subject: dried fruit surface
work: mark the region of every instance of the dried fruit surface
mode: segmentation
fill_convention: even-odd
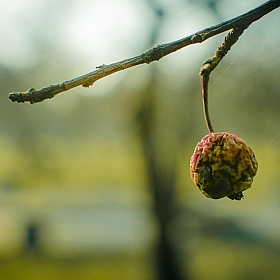
[[[218,199],[227,196],[232,199],[240,200],[243,196],[242,191],[250,188],[257,171],[258,165],[256,158],[251,148],[240,138],[233,134],[222,132],[212,133],[205,136],[197,145],[190,162],[190,172],[192,180],[199,188],[202,193],[207,197]]]

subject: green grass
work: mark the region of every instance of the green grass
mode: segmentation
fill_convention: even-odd
[[[57,261],[52,261],[35,255],[33,256],[24,256],[20,258],[18,257],[11,260],[0,261],[0,280],[7,280],[62,280],[112,280],[121,279],[148,280],[153,279],[153,268],[146,262],[141,259],[127,259],[120,257],[116,259],[96,260],[88,260],[71,262]]]

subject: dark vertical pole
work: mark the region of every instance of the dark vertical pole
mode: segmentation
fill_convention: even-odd
[[[156,113],[158,108],[157,95],[157,65],[151,65],[152,70],[150,82],[147,86],[143,94],[144,98],[141,109],[137,117],[137,121],[140,128],[139,130],[148,172],[151,191],[154,199],[154,212],[159,224],[159,238],[156,246],[156,250],[157,280],[187,280],[188,278],[182,271],[178,252],[176,252],[174,244],[168,235],[168,227],[175,214],[177,206],[175,199],[176,162],[177,158],[173,151],[169,149],[165,150],[159,147],[164,139],[159,139],[162,137],[156,132],[157,122]],[[151,46],[155,44],[161,28],[164,17],[164,11],[155,0],[149,0],[150,5],[155,14],[156,19],[150,42]],[[159,163],[160,159],[166,159],[165,168]]]
[[[183,275],[181,267],[181,261],[178,253],[175,248],[174,244],[168,235],[168,228],[172,220],[175,216],[178,206],[175,199],[176,161],[176,155],[170,155],[174,152],[172,150],[166,151],[160,151],[157,146],[165,139],[160,139],[160,137],[155,131],[155,113],[157,109],[156,95],[154,89],[153,80],[146,90],[146,104],[143,105],[142,110],[138,116],[138,123],[141,124],[140,134],[149,177],[149,182],[154,202],[154,212],[158,221],[159,229],[159,238],[156,247],[156,261],[158,276],[158,280],[184,280],[188,279],[186,275]],[[163,170],[159,161],[159,158],[167,158],[171,159]]]

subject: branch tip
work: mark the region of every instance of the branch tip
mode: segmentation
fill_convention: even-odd
[[[42,101],[46,99],[50,99],[54,97],[57,94],[61,92],[66,90],[64,85],[62,84],[59,84],[55,85],[51,85],[45,88],[39,89],[41,90],[37,90],[34,88],[30,88],[28,91],[24,92],[13,92],[9,94],[9,98],[12,102],[16,102],[21,103],[28,102],[31,104],[37,103]]]

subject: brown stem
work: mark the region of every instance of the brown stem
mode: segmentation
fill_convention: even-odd
[[[206,125],[208,129],[209,133],[215,132],[214,131],[214,130],[211,123],[208,107],[208,91],[209,75],[205,75],[203,76],[202,77],[202,96],[203,104],[204,114]]]
[[[245,26],[241,28],[235,28],[230,31],[225,38],[223,43],[219,46],[218,47],[213,57],[212,57],[204,62],[202,68],[201,68],[199,73],[202,77],[202,95],[204,114],[206,125],[208,129],[209,133],[215,132],[214,131],[210,120],[210,116],[208,106],[208,86],[211,72],[214,70],[228,52],[230,50],[231,46],[235,44],[240,36],[241,36],[243,32],[248,26]]]

